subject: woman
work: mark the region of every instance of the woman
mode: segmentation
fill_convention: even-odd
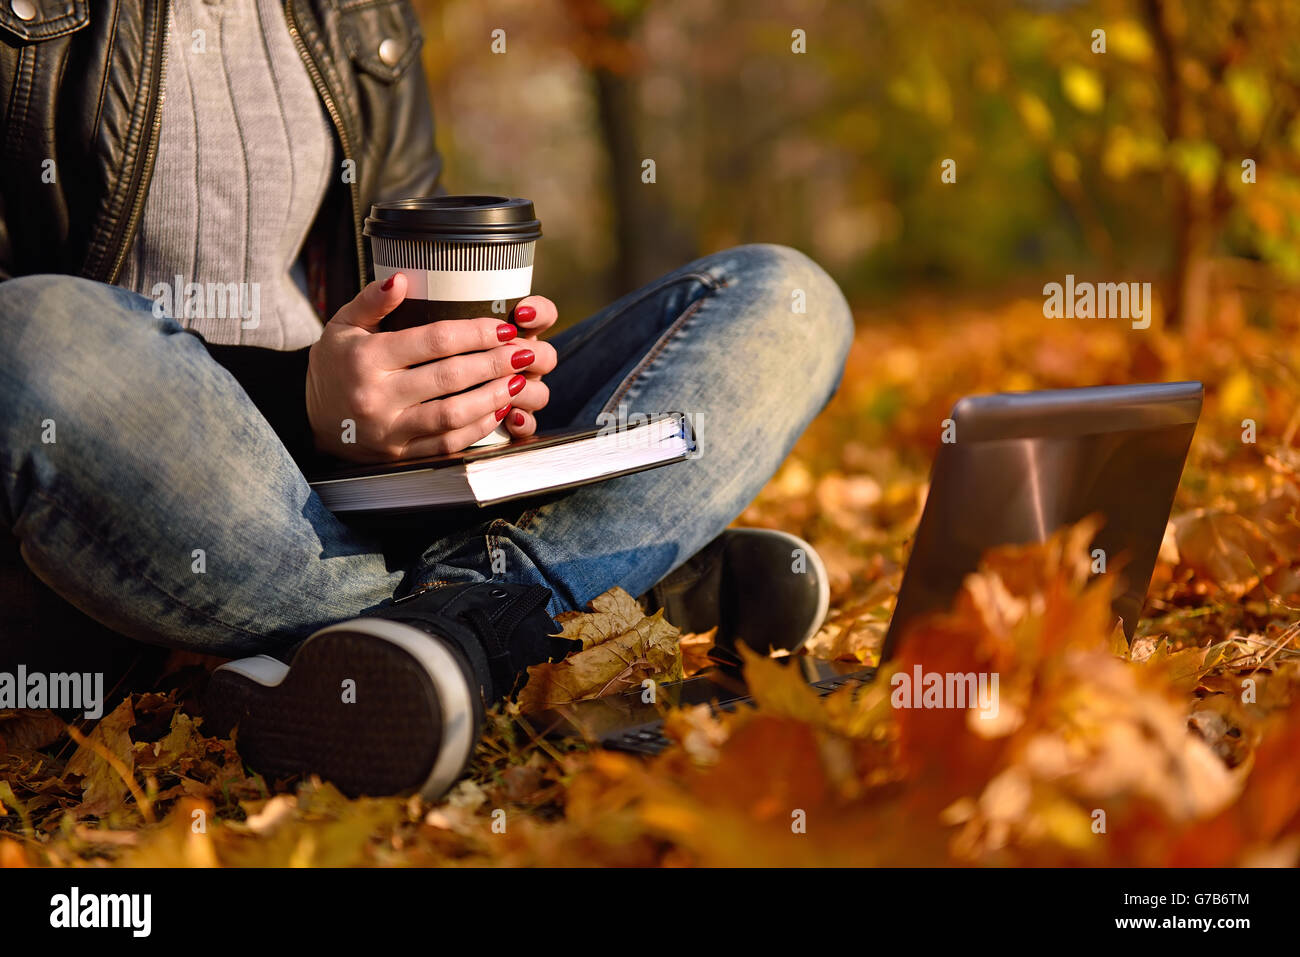
[[[216,722],[241,721],[240,743],[255,768],[322,771],[357,792],[417,785],[434,794],[455,777],[468,754],[460,729],[480,697],[498,698],[526,665],[563,653],[547,616],[579,608],[612,586],[677,602],[684,625],[707,626],[725,586],[750,605],[779,592],[764,581],[718,585],[729,548],[746,552],[749,576],[790,575],[798,539],[751,536],[745,548],[718,537],[768,479],[839,383],[853,322],[836,284],[804,254],[774,245],[741,246],[687,264],[546,341],[558,310],[542,295],[522,301],[511,325],[486,317],[381,333],[377,323],[403,299],[405,277],[374,283],[359,223],[372,202],[444,192],[413,12],[405,2],[217,0],[94,5],[18,0],[0,8],[0,102],[6,103],[0,266],[0,400],[3,404],[4,518],[29,569],[71,604],[117,631],[142,641],[229,657],[262,656],[218,671]],[[463,520],[434,515],[382,534],[340,521],[310,492],[303,474],[321,454],[371,460],[462,449],[504,422],[514,436],[587,423],[620,408],[692,412],[704,443],[701,458]],[[176,309],[191,282],[257,291],[234,316]],[[381,774],[356,763],[396,721],[407,741]],[[819,624],[825,601],[813,601],[783,625],[793,643]],[[476,682],[482,694],[465,692],[448,661]],[[341,441],[343,421],[356,422],[356,443]],[[332,638],[301,642],[330,625]]]

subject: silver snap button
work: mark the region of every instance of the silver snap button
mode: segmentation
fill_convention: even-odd
[[[35,18],[37,14],[37,9],[32,0],[11,0],[10,7],[15,16],[24,21],[29,21]]]
[[[489,593],[490,597],[499,599],[507,597],[508,593],[504,589],[498,588],[494,588]]]
[[[401,57],[401,48],[399,43],[391,38],[386,38],[380,44],[378,50],[378,54],[382,62],[389,66],[395,65]]]

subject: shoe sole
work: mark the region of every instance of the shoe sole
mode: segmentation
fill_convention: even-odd
[[[379,618],[361,618],[328,627],[312,635],[298,650],[289,666],[265,655],[230,662],[215,670],[204,702],[207,731],[224,735],[235,726],[238,752],[249,767],[272,780],[315,773],[349,796],[393,794],[415,789],[428,800],[436,799],[460,776],[468,762],[474,744],[474,705],[463,669],[448,645],[409,625]],[[352,688],[354,701],[344,700]]]

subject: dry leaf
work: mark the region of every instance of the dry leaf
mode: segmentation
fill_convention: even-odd
[[[682,657],[682,669],[684,677],[690,677],[714,664],[709,654],[713,650],[717,627],[700,634],[687,633],[681,635],[679,641]]]
[[[587,698],[620,693],[637,687],[647,678],[662,682],[680,680],[683,675],[679,631],[665,620],[661,609],[649,618],[631,596],[617,588],[593,600],[591,613],[566,617],[562,622],[564,637],[582,639],[584,648],[559,662],[530,666],[528,682],[518,696],[519,710],[528,713]]]
[[[78,815],[102,817],[123,806],[130,789],[123,774],[131,774],[133,770],[133,745],[129,733],[135,722],[132,700],[128,698],[100,721],[87,737],[87,743],[80,745],[67,765],[65,776],[80,776],[83,794],[78,811]],[[107,754],[116,759],[120,766],[114,767]]]
[[[64,721],[51,711],[45,710],[29,710],[15,711],[0,711],[0,749],[13,748],[40,749],[48,746],[64,735],[66,726]]]
[[[582,640],[584,650],[626,633],[645,617],[645,612],[633,597],[621,588],[615,587],[592,600],[589,604],[591,611],[586,613],[572,612],[555,619],[562,624],[561,637]]]

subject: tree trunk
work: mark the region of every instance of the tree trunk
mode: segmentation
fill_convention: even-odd
[[[615,262],[609,278],[611,299],[635,288],[650,277],[645,276],[646,240],[653,214],[645,208],[644,191],[649,188],[640,179],[641,156],[637,147],[635,98],[636,82],[626,75],[616,74],[600,66],[592,70],[596,88],[599,126],[609,163],[609,189],[612,223],[615,240]]]
[[[1172,259],[1164,293],[1166,327],[1172,329],[1184,327],[1194,309],[1203,305],[1203,297],[1197,294],[1198,261],[1208,250],[1212,237],[1202,204],[1185,177],[1175,172],[1173,180]],[[1143,12],[1154,41],[1165,108],[1162,123],[1168,145],[1185,138],[1186,128],[1183,91],[1180,79],[1176,43],[1164,16],[1165,0],[1144,0]]]

